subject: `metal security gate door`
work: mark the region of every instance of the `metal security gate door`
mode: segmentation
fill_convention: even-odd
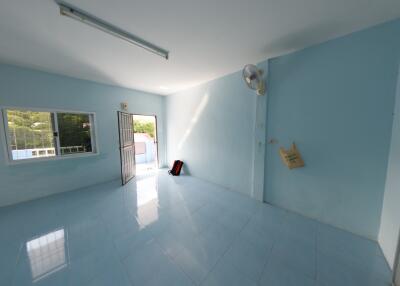
[[[135,154],[134,134],[133,119],[133,115],[128,113],[118,112],[119,137],[120,147],[121,169],[121,174],[122,184],[124,185],[128,182],[134,177],[136,173]]]

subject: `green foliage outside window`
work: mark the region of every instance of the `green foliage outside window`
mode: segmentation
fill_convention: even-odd
[[[20,110],[7,110],[8,127],[10,144],[12,150],[17,150],[43,148],[54,148],[54,137],[51,112],[39,112]],[[90,128],[90,119],[88,114],[57,113],[57,116],[61,153],[88,152],[92,152]],[[81,146],[81,149],[75,151],[66,149],[73,146]]]
[[[7,113],[9,134],[11,146],[13,150],[21,149],[50,148],[54,147],[54,140],[51,119],[51,114],[48,112],[36,112],[30,111],[8,110]]]
[[[155,132],[154,123],[150,122],[146,122],[134,121],[134,132],[137,133],[147,133],[150,137],[154,139],[155,135]]]
[[[59,130],[60,147],[83,146],[86,152],[91,152],[91,143],[90,126],[90,122],[89,115],[85,114],[59,113],[57,113],[58,126]]]

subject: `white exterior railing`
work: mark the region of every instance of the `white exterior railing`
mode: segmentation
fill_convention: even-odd
[[[33,149],[32,149],[12,150],[12,155],[14,160],[26,159],[44,157],[48,157],[55,156],[55,148],[35,148]]]
[[[55,149],[54,147],[52,148],[34,148],[30,149],[12,150],[13,161],[14,160],[29,159],[34,158],[47,157],[51,157],[56,155],[55,153]],[[70,146],[66,147],[60,147],[61,155],[68,154],[82,153],[86,152],[86,150],[85,146]]]

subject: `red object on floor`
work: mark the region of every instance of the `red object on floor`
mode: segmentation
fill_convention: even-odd
[[[183,161],[177,160],[175,160],[173,165],[172,169],[168,171],[169,174],[175,176],[179,176],[183,165]]]

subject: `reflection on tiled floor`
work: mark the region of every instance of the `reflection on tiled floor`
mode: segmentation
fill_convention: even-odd
[[[0,285],[28,285],[137,286],[224,285],[293,286],[377,286],[390,285],[391,274],[377,244],[349,233],[253,200],[204,181],[190,177],[170,177],[163,171],[147,176],[140,176],[122,188],[117,181],[0,209]]]

